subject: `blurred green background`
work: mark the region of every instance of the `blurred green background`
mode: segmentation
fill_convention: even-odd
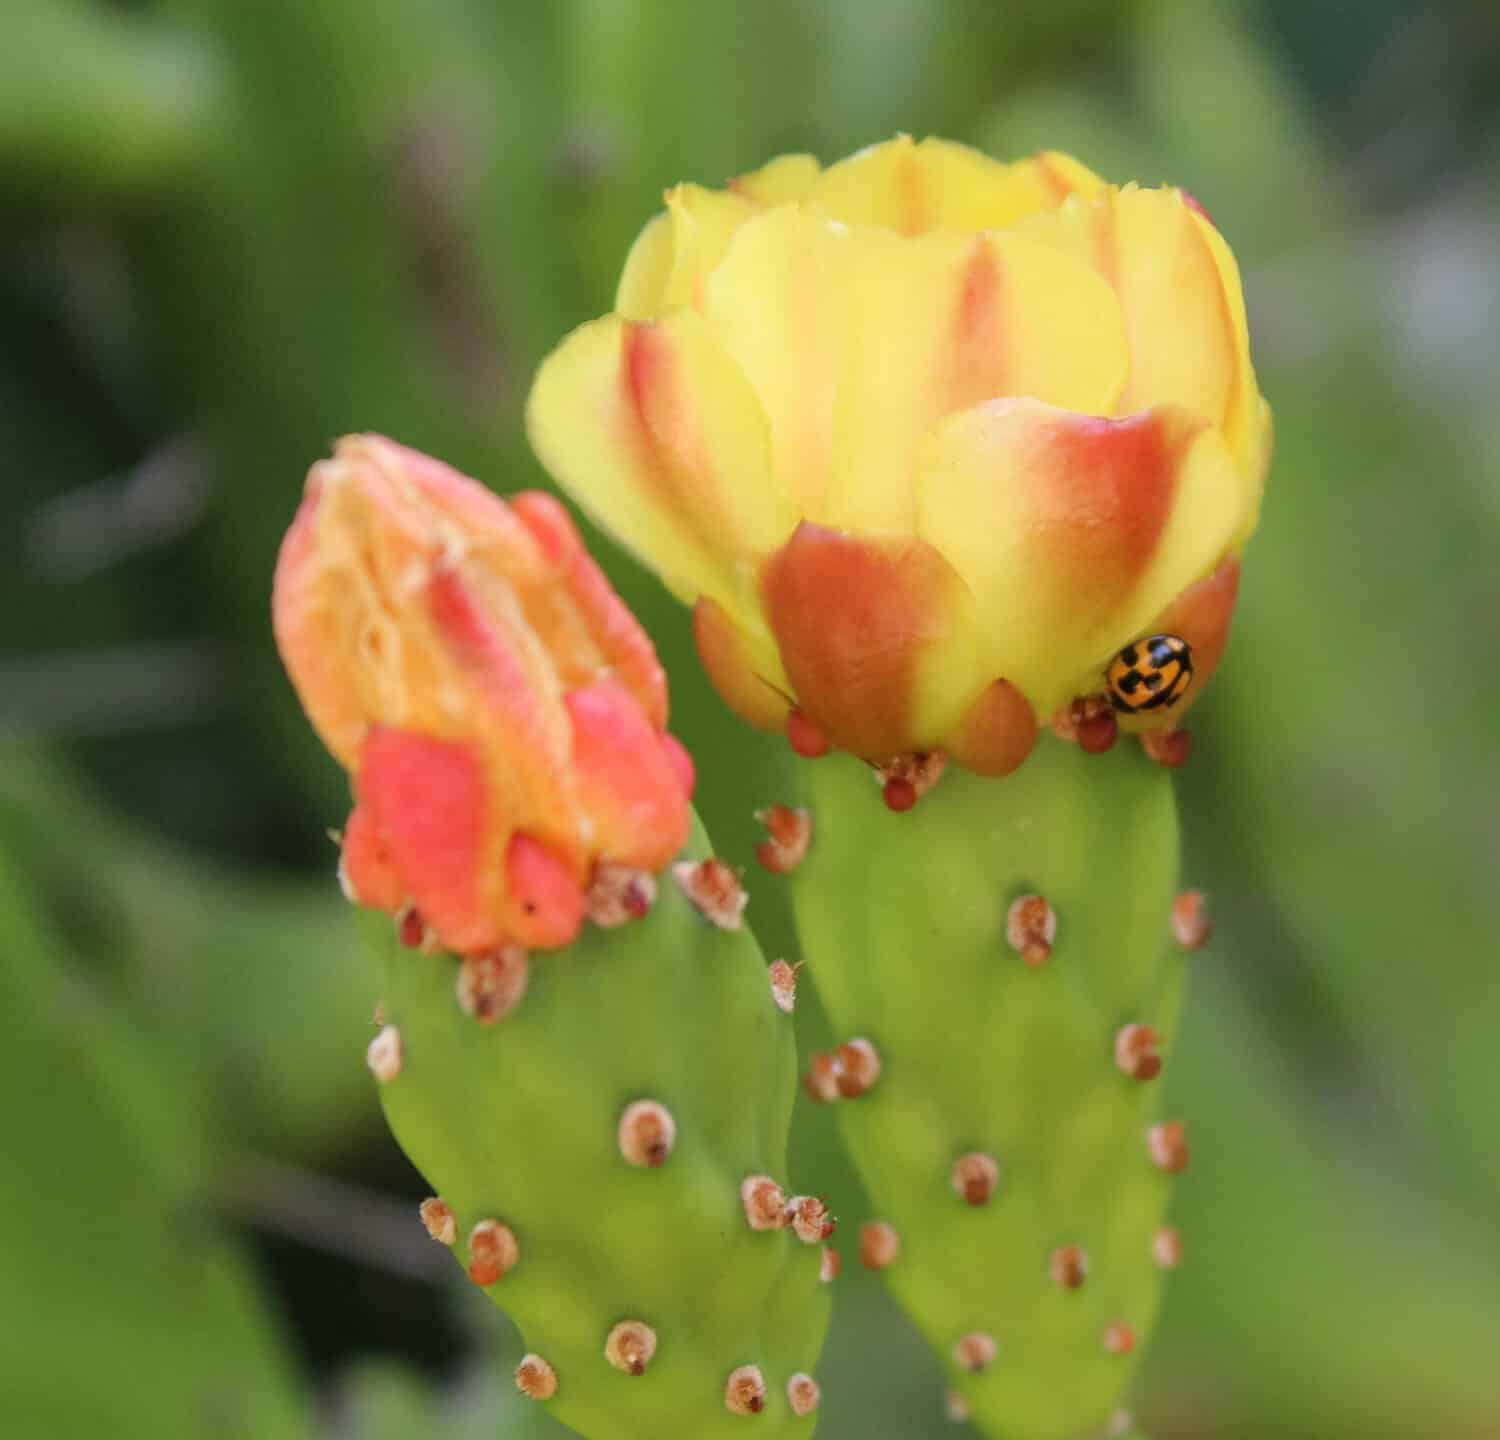
[[[1176,1200],[1187,1251],[1133,1406],[1154,1439],[1500,1437],[1500,980],[1500,743],[1500,10],[1492,1],[766,0],[6,0],[0,15],[0,898],[0,1432],[15,1437],[539,1437],[564,1434],[508,1385],[519,1343],[421,1232],[412,1205],[424,1188],[384,1135],[361,1058],[373,994],[331,875],[345,784],[303,724],[269,644],[269,570],[307,468],[343,430],[380,429],[509,490],[543,481],[517,426],[531,369],[562,332],[607,308],[624,250],[668,182],[721,179],[787,148],[837,156],[897,130],[946,133],[1003,155],[1067,147],[1110,177],[1184,183],[1208,206],[1242,259],[1262,382],[1277,412],[1279,443],[1265,518],[1250,554],[1230,662],[1195,720],[1199,751],[1183,777],[1186,880],[1210,892],[1219,936],[1199,960],[1171,1101],[1193,1126],[1196,1161]],[[938,1371],[859,1267],[846,1267],[823,1378],[826,1440],[966,1434],[942,1418]],[[755,807],[786,794],[786,753],[731,721],[697,674],[683,614],[630,562],[604,550],[613,577],[658,638],[674,679],[675,727],[700,758],[702,811],[724,850],[747,862]],[[794,1175],[858,1219],[862,1203],[821,1112],[799,1117]],[[768,953],[790,952],[788,920],[768,885],[754,907]]]

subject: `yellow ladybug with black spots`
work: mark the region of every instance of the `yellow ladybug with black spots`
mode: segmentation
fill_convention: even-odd
[[[1181,699],[1191,685],[1193,670],[1191,647],[1183,638],[1170,634],[1155,634],[1128,644],[1113,658],[1105,672],[1106,687],[1110,702],[1115,711],[1129,715],[1145,715],[1170,709]]]

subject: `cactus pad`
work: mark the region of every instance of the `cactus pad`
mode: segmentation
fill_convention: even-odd
[[[648,913],[610,930],[590,926],[571,948],[532,957],[524,997],[492,1023],[458,999],[463,968],[455,956],[403,948],[387,917],[367,912],[363,920],[380,960],[380,1021],[399,1037],[399,1065],[384,1065],[380,1094],[396,1138],[442,1198],[423,1213],[430,1230],[520,1326],[528,1351],[517,1381],[560,1419],[592,1440],[638,1440],[659,1436],[811,1435],[817,1414],[796,1412],[810,1392],[794,1379],[814,1370],[829,1311],[817,1247],[802,1244],[787,1223],[759,1233],[747,1223],[740,1190],[747,1177],[765,1174],[786,1186],[786,1144],[797,1071],[792,1022],[774,1003],[764,961],[748,931],[713,925],[668,876]],[[761,1378],[763,1394],[744,1381],[748,1366]],[[688,854],[707,853],[699,831]]]
[[[1177,867],[1177,826],[1168,773],[1135,752],[1094,756],[1048,737],[1016,775],[995,782],[952,768],[908,813],[892,813],[869,767],[840,754],[801,765],[817,837],[791,882],[808,973],[844,1046],[810,1071],[810,1089],[837,1106],[841,1128],[871,1196],[876,1239],[886,1282],[941,1357],[972,1420],[985,1434],[1012,1440],[1085,1440],[1129,1431],[1118,1408],[1181,1240],[1161,1227],[1173,1173],[1187,1162],[1186,1134],[1161,1118],[1162,1070],[1177,1020],[1186,962],[1169,929]],[[873,1083],[850,1086],[849,1042],[871,1046],[879,1062]],[[870,1074],[867,1054],[853,1072]]]

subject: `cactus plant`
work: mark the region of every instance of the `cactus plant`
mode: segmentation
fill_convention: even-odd
[[[955,1373],[954,1408],[997,1436],[1063,1440],[1130,1428],[1117,1403],[1181,1241],[1161,1224],[1168,1177],[1188,1161],[1184,1128],[1156,1117],[1153,1095],[1180,1002],[1181,963],[1162,957],[1170,919],[1196,945],[1205,924],[1195,896],[1173,911],[1177,837],[1168,776],[1191,751],[1181,720],[1222,659],[1238,589],[1240,552],[1256,524],[1270,448],[1269,413],[1256,384],[1235,260],[1201,205],[1183,190],[1110,186],[1069,156],[1047,152],[1005,167],[959,145],[900,136],[824,169],[810,156],[784,156],[717,192],[679,185],[630,251],[612,314],[577,329],[542,366],[527,409],[533,446],[561,483],[693,605],[699,657],[727,704],[757,728],[781,731],[807,762],[806,809],[770,806],[762,864],[792,879],[802,946],[841,1043],[809,1066],[809,1091],[848,1112],[843,1128],[874,1205],[860,1245]],[[1141,748],[1099,759],[1124,734]]]
[[[751,1413],[766,1434],[810,1431],[819,1393],[811,1373],[826,1322],[820,1242],[833,1227],[823,1200],[783,1189],[796,1064],[785,993],[742,924],[746,897],[735,873],[690,833],[691,762],[666,732],[666,683],[648,640],[602,578],[559,505],[535,493],[506,504],[438,462],[377,437],[352,437],[314,471],[278,563],[273,606],[277,641],[310,719],[355,780],[356,804],[343,831],[340,877],[380,960],[379,1007],[367,1058],[397,1138],[438,1191],[420,1209],[425,1227],[518,1322],[531,1349],[514,1371],[518,1388],[590,1438],[728,1434]]]
[[[1187,964],[1169,929],[1177,862],[1176,820],[1167,772],[1135,752],[1097,758],[1050,738],[1003,784],[954,771],[909,813],[891,813],[864,765],[840,755],[803,763],[807,802],[818,827],[814,845],[791,879],[809,972],[838,1036],[865,1041],[879,1057],[879,1077],[865,1089],[847,1084],[832,1091],[843,1132],[878,1213],[899,1247],[870,1257],[946,1364],[972,1418],[988,1433],[1038,1440],[1102,1433],[1114,1412],[1180,1245],[1162,1217],[1180,1154],[1162,1125],[1159,1049],[1170,1054]],[[1030,897],[1037,897],[1053,938],[1029,941],[1021,924]]]

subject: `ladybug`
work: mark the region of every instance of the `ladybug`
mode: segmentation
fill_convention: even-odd
[[[1116,711],[1127,714],[1138,714],[1169,709],[1179,701],[1191,684],[1193,669],[1191,647],[1183,638],[1169,634],[1156,634],[1128,644],[1111,661],[1104,674],[1110,703]]]

